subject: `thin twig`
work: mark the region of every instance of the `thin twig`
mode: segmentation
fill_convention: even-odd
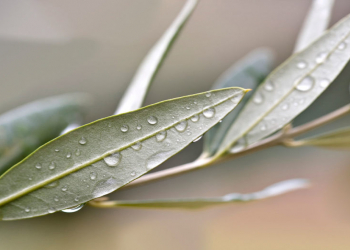
[[[328,114],[303,125],[293,128],[285,129],[279,132],[274,135],[267,138],[237,153],[233,154],[228,154],[216,159],[212,158],[201,158],[193,162],[184,164],[179,166],[164,170],[149,174],[146,175],[134,181],[123,187],[123,188],[127,188],[136,186],[148,183],[154,181],[178,175],[202,168],[222,162],[234,159],[254,152],[274,146],[279,145],[284,145],[284,142],[298,136],[324,125],[330,122],[340,118],[350,113],[350,103]]]

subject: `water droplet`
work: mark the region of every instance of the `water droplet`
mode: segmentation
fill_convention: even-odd
[[[272,82],[270,81],[266,82],[266,84],[264,85],[264,89],[270,92],[274,90],[274,86]]]
[[[118,165],[121,159],[121,154],[119,152],[115,152],[117,153],[114,153],[104,158],[105,163],[109,166],[112,167],[114,167]]]
[[[190,118],[192,122],[197,122],[199,119],[199,115],[194,115]]]
[[[131,146],[135,151],[137,151],[141,149],[142,147],[142,143],[141,142],[137,142]]]
[[[253,102],[257,104],[261,104],[263,102],[264,98],[262,94],[258,92],[257,92],[254,97],[253,100]]]
[[[63,212],[67,213],[71,213],[76,212],[83,208],[84,204],[80,204],[80,205],[65,209],[61,210]]]
[[[66,185],[64,185],[61,190],[65,192],[66,191],[68,190],[68,186]]]
[[[152,125],[153,125],[157,124],[158,120],[155,116],[149,116],[147,119],[148,123]]]
[[[328,79],[324,79],[320,80],[320,86],[323,88],[325,88],[329,86],[330,82]]]
[[[77,197],[73,200],[77,202],[79,201],[79,198]]]
[[[122,124],[121,130],[123,133],[127,132],[129,130],[129,126],[125,124],[123,126]]]
[[[220,120],[219,123],[222,123],[223,120]]]
[[[339,49],[337,50],[344,50],[346,48],[346,44],[347,43],[343,42],[339,44],[337,48]]]
[[[289,104],[283,104],[281,108],[283,109],[281,110],[287,110],[289,108]]]
[[[33,179],[30,177],[27,179],[31,181]]]
[[[79,149],[77,149],[75,153],[76,156],[79,156],[81,153]]]
[[[142,126],[138,124],[136,127],[137,130],[141,130],[142,128]]]
[[[188,125],[186,120],[185,120],[183,121],[182,121],[178,123],[175,125],[175,129],[180,132],[184,132],[186,130],[187,126]]]
[[[35,167],[37,168],[35,169],[41,169],[42,167],[40,163],[37,163]]]
[[[54,199],[55,202],[58,202],[59,200],[58,196],[55,196]]]
[[[71,153],[69,152],[66,157],[67,158],[71,158]]]
[[[52,213],[56,212],[54,208],[49,208],[48,211],[48,213]]]
[[[166,137],[167,136],[167,132],[166,131],[162,131],[157,134],[156,135],[156,140],[159,142],[163,141]]]
[[[87,141],[84,137],[81,137],[80,141],[79,139],[79,144],[84,145],[88,142]]]
[[[314,78],[310,76],[307,76],[301,80],[296,87],[297,90],[302,91],[307,91],[311,89],[313,87],[314,83]]]
[[[95,180],[97,178],[97,174],[95,172],[91,172],[90,174],[90,178],[91,180]]]
[[[211,92],[207,92],[206,95],[206,97],[210,97],[211,96]]]
[[[302,69],[306,68],[307,64],[305,61],[301,61],[297,63],[297,68]]]
[[[192,134],[191,132],[187,132],[187,134],[188,136]]]
[[[195,102],[194,100],[194,104],[197,104],[196,100]]]
[[[187,110],[190,110],[190,107],[186,107]]]
[[[245,148],[245,138],[243,138],[245,137],[241,138],[237,141],[234,144],[231,148],[230,151],[230,153],[235,153],[239,152]]]
[[[25,212],[29,213],[30,212],[30,208],[25,208]]]
[[[267,128],[266,125],[263,124],[260,128],[261,131],[266,131]]]
[[[134,176],[137,174],[135,172],[130,172],[132,173],[129,175]]]
[[[55,149],[55,152],[59,152],[60,150],[59,149]]]
[[[242,97],[242,94],[238,94],[240,95],[235,95],[235,96],[231,98],[231,101],[236,104],[239,103]]]
[[[319,64],[324,62],[327,58],[328,54],[327,52],[322,52],[317,55],[315,60],[317,64],[318,63]]]
[[[58,186],[59,185],[59,181],[54,181],[50,183],[45,186],[45,188],[54,188]]]
[[[215,109],[213,108],[209,108],[203,111],[203,113],[204,117],[209,118],[210,118],[214,117],[215,113]]]
[[[199,141],[202,137],[202,135],[201,135],[194,140],[192,141],[195,142]]]
[[[51,170],[55,169],[55,163],[53,162],[52,161],[50,165],[49,166],[50,171]]]
[[[110,124],[109,122],[108,127],[111,128],[112,126],[111,122]]]

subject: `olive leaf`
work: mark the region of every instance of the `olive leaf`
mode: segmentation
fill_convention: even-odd
[[[173,22],[163,35],[153,47],[149,52],[142,62],[138,69],[136,73],[124,94],[119,104],[117,109],[114,114],[118,114],[131,111],[137,109],[141,107],[145,98],[149,88],[155,76],[166,56],[180,32],[189,18],[197,4],[198,0],[187,0],[186,4]]]
[[[5,113],[0,116],[0,174],[6,171],[7,169],[33,151],[38,147],[43,144],[59,135],[70,123],[75,123],[81,121],[83,116],[90,101],[90,97],[86,94],[78,93],[74,93],[41,99],[14,109]]]
[[[350,46],[348,45],[350,32],[350,16],[347,16],[306,49],[292,56],[268,76],[245,106],[228,132],[219,149],[217,155],[225,153],[233,146],[232,151],[236,152],[242,149],[246,146],[256,142],[280,129],[309,106],[329,85],[338,75],[350,59]]]
[[[304,49],[321,36],[328,27],[332,9],[335,0],[313,0],[312,5],[303,24],[302,28],[299,34],[295,47],[294,52],[298,52]]]
[[[261,48],[253,51],[237,62],[221,75],[214,84],[212,89],[217,89],[235,86],[253,90],[247,94],[238,107],[225,117],[222,122],[217,124],[206,133],[204,137],[204,155],[211,156],[215,153],[226,134],[226,133],[249,98],[254,90],[265,78],[271,71],[274,63],[274,56],[272,50]]]
[[[311,138],[293,142],[290,146],[314,146],[327,148],[334,149],[342,149],[349,150],[350,148],[350,128],[348,127],[346,128],[345,128],[334,131],[327,133]]]
[[[245,202],[264,199],[272,197],[309,186],[309,181],[304,179],[291,179],[274,184],[260,191],[252,193],[245,194],[235,193],[231,193],[220,197],[200,198],[174,199],[143,200],[117,201],[92,201],[88,204],[100,208],[116,208],[120,207],[143,208],[153,208],[164,209],[168,208],[175,209],[173,208],[182,209],[196,209],[219,205],[241,202]]]
[[[135,111],[105,118],[78,128],[53,140],[41,147],[22,161],[11,168],[0,177],[0,213],[3,220],[26,218],[43,215],[78,205],[111,192],[139,177],[151,170],[178,152],[204,133],[224,117],[236,106],[247,91],[241,88],[228,88],[160,102]]]

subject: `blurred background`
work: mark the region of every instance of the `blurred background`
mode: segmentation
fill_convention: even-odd
[[[252,192],[276,182],[291,178],[309,178],[314,185],[309,189],[297,191],[263,201],[228,205],[202,210],[189,211],[175,210],[148,210],[126,209],[105,210],[87,207],[76,213],[70,214],[58,213],[38,218],[8,222],[0,222],[0,250],[113,249],[129,250],[140,249],[192,249],[297,250],[341,250],[350,249],[350,156],[348,152],[308,148],[291,149],[275,147],[222,164],[174,178],[117,192],[109,196],[115,199],[133,199],[217,196],[233,192]],[[70,92],[88,92],[96,97],[86,122],[111,115],[142,59],[179,12],[185,0],[106,0],[102,1],[84,0],[1,0],[0,7],[0,113],[39,98]],[[272,48],[276,52],[277,64],[281,63],[292,53],[295,40],[310,5],[311,0],[201,0],[195,12],[180,36],[157,76],[145,104],[208,90],[219,75],[233,63],[255,48],[263,46]],[[315,103],[295,120],[295,124],[300,124],[325,114],[349,102],[350,66],[341,75]],[[202,141],[193,144],[158,168],[163,169],[194,160],[201,153]],[[350,13],[350,0],[336,0],[331,25]],[[317,132],[348,125],[350,117],[345,117],[337,122],[321,128]]]

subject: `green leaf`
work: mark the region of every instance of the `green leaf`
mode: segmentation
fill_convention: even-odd
[[[298,52],[304,49],[321,36],[328,27],[333,5],[335,0],[313,0],[312,5],[304,22],[301,30],[298,37],[294,51]]]
[[[335,131],[331,132],[311,138],[302,140],[300,141],[292,142],[297,146],[314,146],[327,148],[334,149],[339,149],[350,150],[350,128],[348,127]]]
[[[164,209],[168,208],[185,209],[194,209],[205,208],[211,206],[233,203],[241,202],[245,202],[264,199],[272,197],[309,186],[309,181],[302,179],[292,179],[277,183],[257,192],[246,194],[233,193],[225,195],[220,197],[200,198],[176,199],[143,200],[127,201],[92,201],[88,204],[101,208],[116,208],[120,207],[143,208],[153,208]]]
[[[239,102],[243,97],[246,91],[240,88],[229,88],[160,102],[132,112],[110,117],[85,125],[59,137],[41,147],[25,159],[13,167],[0,177],[0,210],[3,220],[10,220],[38,216],[65,209],[107,194],[117,189],[148,172],[178,152],[204,133],[230,112]]]
[[[217,89],[235,86],[254,90],[265,78],[272,70],[274,60],[274,56],[271,50],[259,48],[251,52],[232,66],[220,76],[214,84],[213,89]],[[204,137],[204,154],[211,157],[217,150],[224,138],[228,130],[247,101],[252,94],[253,90],[247,94],[238,107],[225,117],[222,122],[217,124],[206,133]]]
[[[114,115],[135,110],[141,107],[145,98],[149,88],[155,77],[167,54],[171,48],[177,37],[192,13],[197,4],[198,0],[188,0],[181,11],[173,22],[163,35],[148,53],[139,67],[128,88],[122,98]]]
[[[80,122],[90,101],[88,94],[74,93],[76,94],[67,94],[43,99],[27,104],[5,113],[0,116],[0,175],[10,167],[22,159],[41,145],[54,138],[71,123]]]
[[[218,151],[217,156],[230,150],[236,152],[242,149],[246,146],[256,142],[280,129],[309,106],[329,85],[338,75],[350,59],[350,47],[349,43],[350,27],[350,16],[347,16],[316,41],[303,51],[292,56],[268,76],[245,106],[228,132],[223,142]]]

